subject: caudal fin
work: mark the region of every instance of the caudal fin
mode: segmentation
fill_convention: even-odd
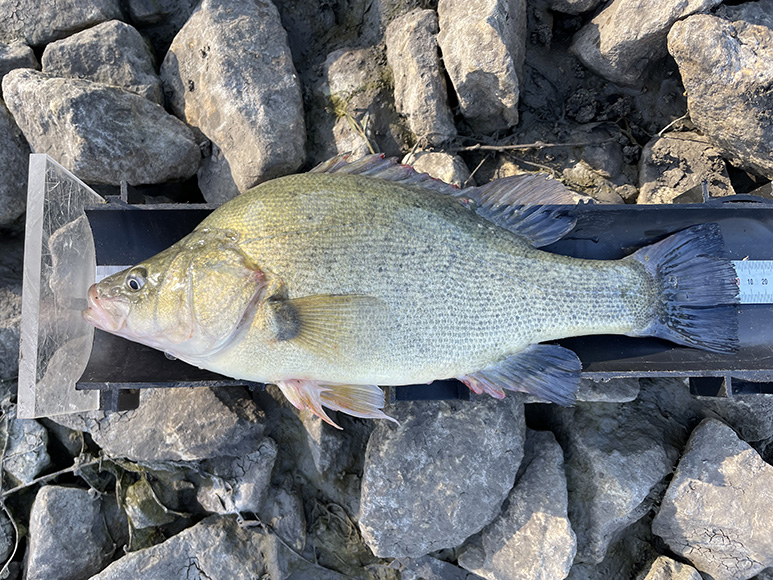
[[[731,263],[722,257],[724,245],[719,225],[712,223],[688,228],[650,246],[638,250],[630,258],[643,264],[654,278],[660,290],[660,300],[657,314],[652,322],[640,335],[660,337],[676,343],[714,352],[731,353],[738,349],[738,325],[737,318],[738,288],[735,282],[735,271]]]

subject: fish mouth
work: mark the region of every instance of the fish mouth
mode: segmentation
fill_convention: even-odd
[[[82,316],[85,321],[102,330],[113,333],[119,332],[122,328],[126,319],[126,313],[116,313],[114,308],[110,309],[105,307],[109,305],[109,301],[101,300],[97,289],[97,285],[93,284],[89,289],[87,297],[88,308],[82,311]]]

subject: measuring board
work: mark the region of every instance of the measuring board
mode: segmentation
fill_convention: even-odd
[[[739,302],[742,304],[773,304],[773,261],[767,260],[740,260],[731,262],[736,270],[736,283],[739,288]]]

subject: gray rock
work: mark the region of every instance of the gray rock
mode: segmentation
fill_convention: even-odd
[[[164,105],[164,98],[160,77],[156,74],[152,54],[146,42],[134,27],[116,20],[103,23],[59,41],[49,44],[44,51],[41,61],[44,72],[54,76],[86,79],[113,86],[124,88],[159,104]]]
[[[461,566],[489,580],[521,580],[549,578],[559,580],[568,576],[576,551],[576,538],[567,516],[567,494],[563,452],[552,433],[527,430],[523,464],[514,488],[509,494],[504,511],[463,549],[458,559]]]
[[[698,397],[704,417],[714,417],[720,419],[732,427],[745,442],[757,442],[773,437],[773,395],[759,394],[752,395],[737,395],[730,397]]]
[[[746,580],[773,564],[773,505],[770,501],[770,491],[773,486],[773,466],[764,462],[756,452],[726,425],[718,420],[705,419],[693,432],[652,525],[653,532],[662,537],[674,552],[686,558],[699,570],[718,580]]]
[[[648,3],[645,18],[640,0],[615,0],[598,14],[575,35],[570,50],[589,68],[601,76],[613,82],[626,85],[639,85],[645,81],[644,71],[650,63],[666,56],[667,52],[665,40],[670,28],[676,21],[719,4],[721,0],[660,0],[656,3]]]
[[[562,179],[567,187],[576,191],[590,196],[601,203],[624,203],[618,191],[616,185],[582,159],[570,167],[565,168],[562,172]]]
[[[668,36],[668,49],[676,61],[686,90],[690,116],[695,125],[735,163],[759,173],[769,178],[773,177],[773,125],[770,121],[770,111],[773,107],[773,93],[769,88],[773,82],[773,29],[740,21],[732,23],[710,15],[695,15],[674,25]]]
[[[200,3],[200,0],[124,0],[122,3],[131,23],[135,25],[154,47],[156,55],[165,55],[175,36],[180,30]]]
[[[461,188],[475,184],[470,182],[470,173],[464,162],[459,156],[443,152],[431,152],[419,151],[414,153],[410,153],[403,158],[402,163],[412,166],[416,171],[426,173],[435,178]]]
[[[191,461],[221,456],[243,456],[255,450],[259,444],[263,430],[263,414],[242,389],[235,387],[214,389],[201,388],[191,389],[146,389],[141,392],[139,409],[115,413],[93,412],[51,417],[57,422],[73,429],[89,432],[96,443],[110,456],[145,462],[178,460]]]
[[[396,559],[390,564],[390,568],[399,570],[401,580],[479,580],[481,577],[464,569],[428,555],[415,558],[400,558]]]
[[[13,552],[16,540],[16,532],[12,524],[5,511],[0,511],[0,558],[3,562],[7,562]]]
[[[34,0],[0,0],[0,13],[7,16],[0,21],[0,41],[8,43],[19,40],[31,46],[39,46],[64,37],[98,23],[121,17],[121,11],[117,0],[62,0],[55,3],[41,3]]]
[[[14,379],[18,373],[19,346],[21,319],[21,297],[22,289],[20,281],[10,280],[0,280],[0,380],[7,380]]]
[[[187,178],[197,171],[200,159],[200,150],[189,128],[158,105],[131,92],[86,80],[58,78],[28,69],[16,69],[3,77],[3,92],[9,109],[35,152],[48,154],[87,183],[118,184],[124,179],[131,184],[147,184]]]
[[[15,485],[27,484],[34,480],[36,476],[51,466],[51,460],[47,450],[48,440],[48,434],[44,427],[34,420],[28,419],[16,419],[14,410],[8,410],[8,420],[0,425],[0,440],[5,440],[5,453],[2,463],[2,468],[5,474],[11,478]]]
[[[717,16],[729,21],[744,21],[752,24],[765,26],[769,28],[773,28],[773,0],[756,0],[730,6],[724,4],[720,5],[714,13]]]
[[[674,132],[653,138],[642,150],[639,166],[639,195],[637,203],[671,203],[675,197],[706,181],[709,193],[713,196],[730,195],[734,193],[721,152],[714,146],[708,138],[695,132]]]
[[[141,578],[145,580],[167,580],[171,578],[226,578],[234,580],[251,580],[264,577],[280,579],[299,578],[313,578],[321,580],[344,580],[343,576],[302,559],[287,548],[272,534],[267,535],[238,526],[234,517],[226,516],[212,516],[177,534],[160,544],[131,553],[114,562],[100,573],[89,580],[123,580],[129,578]]]
[[[258,512],[266,498],[271,481],[271,475],[277,453],[276,445],[272,439],[264,438],[257,446],[256,450],[239,457],[221,457],[205,460],[201,467],[205,474],[204,484],[199,486],[197,492],[197,500],[208,512],[222,514],[249,512]]]
[[[547,3],[551,10],[568,14],[579,14],[593,10],[601,3],[601,0],[548,0]]]
[[[639,380],[634,378],[619,378],[595,381],[587,379],[581,379],[579,387],[576,396],[577,401],[592,402],[622,403],[632,401],[636,399],[640,391]]]
[[[281,539],[298,553],[303,553],[307,538],[307,526],[302,498],[292,487],[291,477],[287,477],[283,485],[270,487],[266,500],[258,511],[261,521],[269,527]]]
[[[304,144],[306,139],[300,86],[277,10],[270,1],[257,3],[234,0],[219,1],[204,0],[175,38],[163,62],[161,74],[169,103],[176,115],[199,130],[221,149],[229,164],[234,182],[241,192],[261,182],[297,170],[305,161]]]
[[[230,165],[222,150],[214,143],[210,143],[209,154],[205,155],[198,172],[198,185],[205,199],[209,203],[220,205],[238,196],[240,192],[235,182]]]
[[[702,578],[698,571],[688,565],[684,564],[665,556],[660,556],[650,566],[642,580],[701,580]]]
[[[386,56],[394,76],[395,105],[398,113],[405,115],[411,130],[419,139],[426,139],[429,144],[439,144],[455,136],[456,131],[447,99],[447,93],[444,79],[442,75],[437,43],[438,19],[435,11],[416,9],[401,16],[390,23],[386,30]]]
[[[4,43],[0,43],[0,79],[11,70],[18,68],[25,68],[38,69],[40,66],[32,48],[20,41],[16,41],[9,44]]]
[[[84,489],[55,486],[44,486],[37,494],[31,510],[29,526],[29,541],[26,580],[81,580],[97,573],[108,564],[119,545],[115,536],[115,529],[108,528],[108,521],[118,524],[113,518],[117,517],[116,500],[112,495],[97,496]]]
[[[0,227],[10,225],[25,211],[26,203],[26,187],[30,149],[26,140],[4,103],[0,100],[0,163],[4,169],[4,176],[0,184]],[[0,378],[7,376],[2,368],[6,365],[7,357],[3,356],[0,349]],[[7,300],[1,300],[0,304],[5,304]],[[2,312],[0,320],[6,318]]]
[[[485,133],[504,131],[518,123],[518,104],[521,72],[525,56],[526,26],[526,4],[524,0],[486,0],[474,3],[449,0],[439,0],[438,11],[440,32],[438,38],[445,66],[458,97],[461,111],[469,123],[476,130]]]
[[[126,488],[122,503],[127,516],[133,530],[141,530],[165,525],[174,522],[180,514],[169,507],[159,497],[150,481],[145,476]]]
[[[477,398],[472,402],[419,402],[396,406],[388,413],[400,422],[399,427],[383,421],[373,431],[366,451],[359,522],[363,538],[378,557],[420,556],[429,552],[458,545],[466,538],[478,532],[495,517],[512,486],[523,454],[524,426],[523,405],[519,396],[509,396],[501,401],[489,398]]]
[[[610,544],[617,540],[628,526],[646,514],[652,503],[650,494],[672,469],[678,458],[678,446],[666,435],[669,429],[673,429],[656,404],[639,399],[630,403],[617,404],[605,403],[579,403],[572,409],[552,409],[558,420],[554,427],[567,456],[566,469],[569,497],[569,516],[577,536],[577,561],[595,564],[602,562]],[[660,393],[649,393],[661,405]]]

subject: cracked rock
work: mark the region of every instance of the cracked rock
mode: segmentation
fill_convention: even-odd
[[[126,89],[161,105],[165,104],[160,77],[156,74],[152,54],[146,42],[134,27],[116,20],[103,23],[59,41],[53,42],[46,47],[42,57],[43,72],[56,76],[86,79]]]
[[[396,406],[389,412],[400,422],[399,426],[383,421],[378,422],[368,443],[364,467],[359,521],[363,537],[375,554],[382,557],[417,557],[432,551],[459,545],[469,536],[478,532],[497,515],[513,484],[523,453],[524,428],[523,405],[519,396],[508,396],[503,400],[476,398],[474,402],[419,402]]]
[[[0,79],[11,70],[18,68],[24,68],[39,69],[39,64],[32,48],[21,41],[16,41],[9,44],[0,42]]]
[[[3,440],[7,438],[5,444],[5,454],[2,463],[2,467],[4,474],[10,477],[15,485],[21,485],[30,483],[42,472],[51,466],[51,460],[47,450],[48,440],[48,434],[45,428],[36,421],[31,419],[15,419],[15,411],[9,411],[8,421],[2,425],[7,425],[7,434],[4,426],[0,431]]]
[[[276,9],[270,1],[255,3],[236,0],[204,0],[175,38],[162,64],[161,73],[167,97],[174,113],[209,138],[222,152],[230,167],[231,177],[238,190],[243,192],[263,181],[293,172],[305,162],[305,129],[300,85],[287,43],[287,37]]]
[[[426,173],[432,177],[461,188],[475,184],[470,182],[470,173],[462,159],[457,155],[453,155],[443,152],[425,152],[419,151],[415,153],[409,154],[403,158],[402,163],[410,165],[418,172]]]
[[[416,9],[405,14],[390,23],[386,30],[387,59],[394,76],[395,105],[398,112],[406,116],[411,130],[419,139],[424,138],[431,144],[439,144],[455,136],[456,132],[450,109],[447,103],[447,93],[440,62],[437,45],[438,21],[436,11]]]
[[[29,146],[21,131],[3,102],[0,100],[0,164],[3,168],[3,178],[0,182],[0,226],[6,226],[14,222],[25,211],[26,203]],[[17,362],[10,362],[11,355],[7,356],[0,356],[0,378],[7,378],[8,373],[2,369],[6,366],[17,367]],[[8,304],[7,300],[1,300],[0,304]],[[0,319],[6,318],[0,313]],[[0,355],[2,355],[2,346],[0,346]],[[18,334],[16,341],[18,350]],[[4,341],[0,337],[0,344]]]
[[[735,163],[773,179],[773,124],[769,115],[773,107],[773,91],[769,90],[773,82],[773,29],[741,21],[729,22],[713,16],[700,14],[674,24],[668,36],[668,50],[676,61],[686,90],[690,117],[697,127]]]
[[[659,556],[652,564],[642,580],[702,580],[701,576],[697,570],[690,566],[664,556]]]
[[[653,532],[662,537],[673,551],[687,559],[699,570],[718,580],[747,580],[773,563],[773,466],[765,463],[756,451],[738,437],[730,427],[715,419],[705,419],[692,433],[652,526]]]
[[[119,185],[122,179],[133,185],[157,183],[191,177],[198,168],[201,154],[192,132],[188,127],[157,104],[128,91],[87,80],[59,78],[27,69],[15,69],[2,78],[3,93],[10,111],[35,152],[48,154],[83,180],[90,183]]]

